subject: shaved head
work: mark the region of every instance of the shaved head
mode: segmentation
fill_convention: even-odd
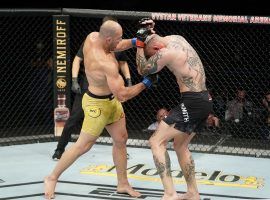
[[[145,43],[146,44],[144,48],[144,52],[147,59],[152,56],[161,48],[161,44],[160,41],[161,37],[160,36],[156,34],[151,34],[153,35],[150,35],[146,38]]]
[[[99,35],[100,39],[104,42],[105,48],[109,51],[113,51],[117,46],[122,39],[123,31],[121,26],[118,22],[111,20],[107,20],[100,26]]]
[[[156,34],[152,34],[148,36],[147,37],[145,41],[145,44],[148,45],[150,45],[157,39],[158,35]]]
[[[118,33],[122,31],[122,29],[121,25],[117,22],[110,20],[105,21],[100,27],[100,31],[99,32],[101,37],[105,38],[108,37],[113,37]]]

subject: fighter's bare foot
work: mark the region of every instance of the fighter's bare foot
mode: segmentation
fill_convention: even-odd
[[[176,194],[172,196],[164,195],[161,200],[179,200],[179,196]]]
[[[44,194],[46,200],[50,200],[55,198],[55,193],[54,195],[55,189],[55,185],[56,187],[57,180],[49,176],[48,176],[44,178],[45,189]]]
[[[126,186],[119,186],[117,187],[117,191],[118,193],[127,194],[133,197],[140,197],[141,195],[141,193],[135,190],[129,185],[124,185]]]
[[[178,194],[178,199],[181,200],[200,200],[200,195],[199,194],[185,193],[183,194]]]

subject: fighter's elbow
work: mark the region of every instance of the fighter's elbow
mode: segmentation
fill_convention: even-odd
[[[119,95],[116,95],[117,100],[121,102],[123,102],[125,100],[123,96]]]
[[[129,99],[129,95],[127,90],[121,90],[123,91],[119,91],[116,95],[117,99],[121,102],[124,102],[128,100]]]

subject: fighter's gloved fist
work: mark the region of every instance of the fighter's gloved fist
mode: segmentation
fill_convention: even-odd
[[[159,76],[156,72],[156,74],[150,74],[146,76],[145,75],[142,81],[143,84],[149,89],[151,87],[157,87],[158,82],[159,78]]]
[[[81,94],[81,88],[78,82],[78,81],[77,77],[73,77],[75,78],[72,78],[72,87],[71,88],[74,93]]]
[[[138,27],[141,28],[152,28],[153,30],[155,23],[151,18],[147,17],[144,18],[140,19],[138,23]]]
[[[128,87],[132,86],[132,83],[131,78],[126,78],[126,86]]]
[[[141,28],[137,31],[136,36],[137,38],[136,42],[136,46],[142,48],[144,47],[144,41],[146,40],[147,36],[151,34],[151,30],[148,28]]]

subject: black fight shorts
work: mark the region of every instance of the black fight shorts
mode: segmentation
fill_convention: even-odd
[[[209,91],[204,91],[200,92],[185,92],[181,93],[181,95],[180,104],[171,110],[169,115],[165,118],[162,120],[169,125],[175,124],[174,128],[182,132],[184,132],[190,134],[193,132],[198,132],[202,129],[206,122],[206,120],[210,112],[212,112],[212,100],[208,92]]]

